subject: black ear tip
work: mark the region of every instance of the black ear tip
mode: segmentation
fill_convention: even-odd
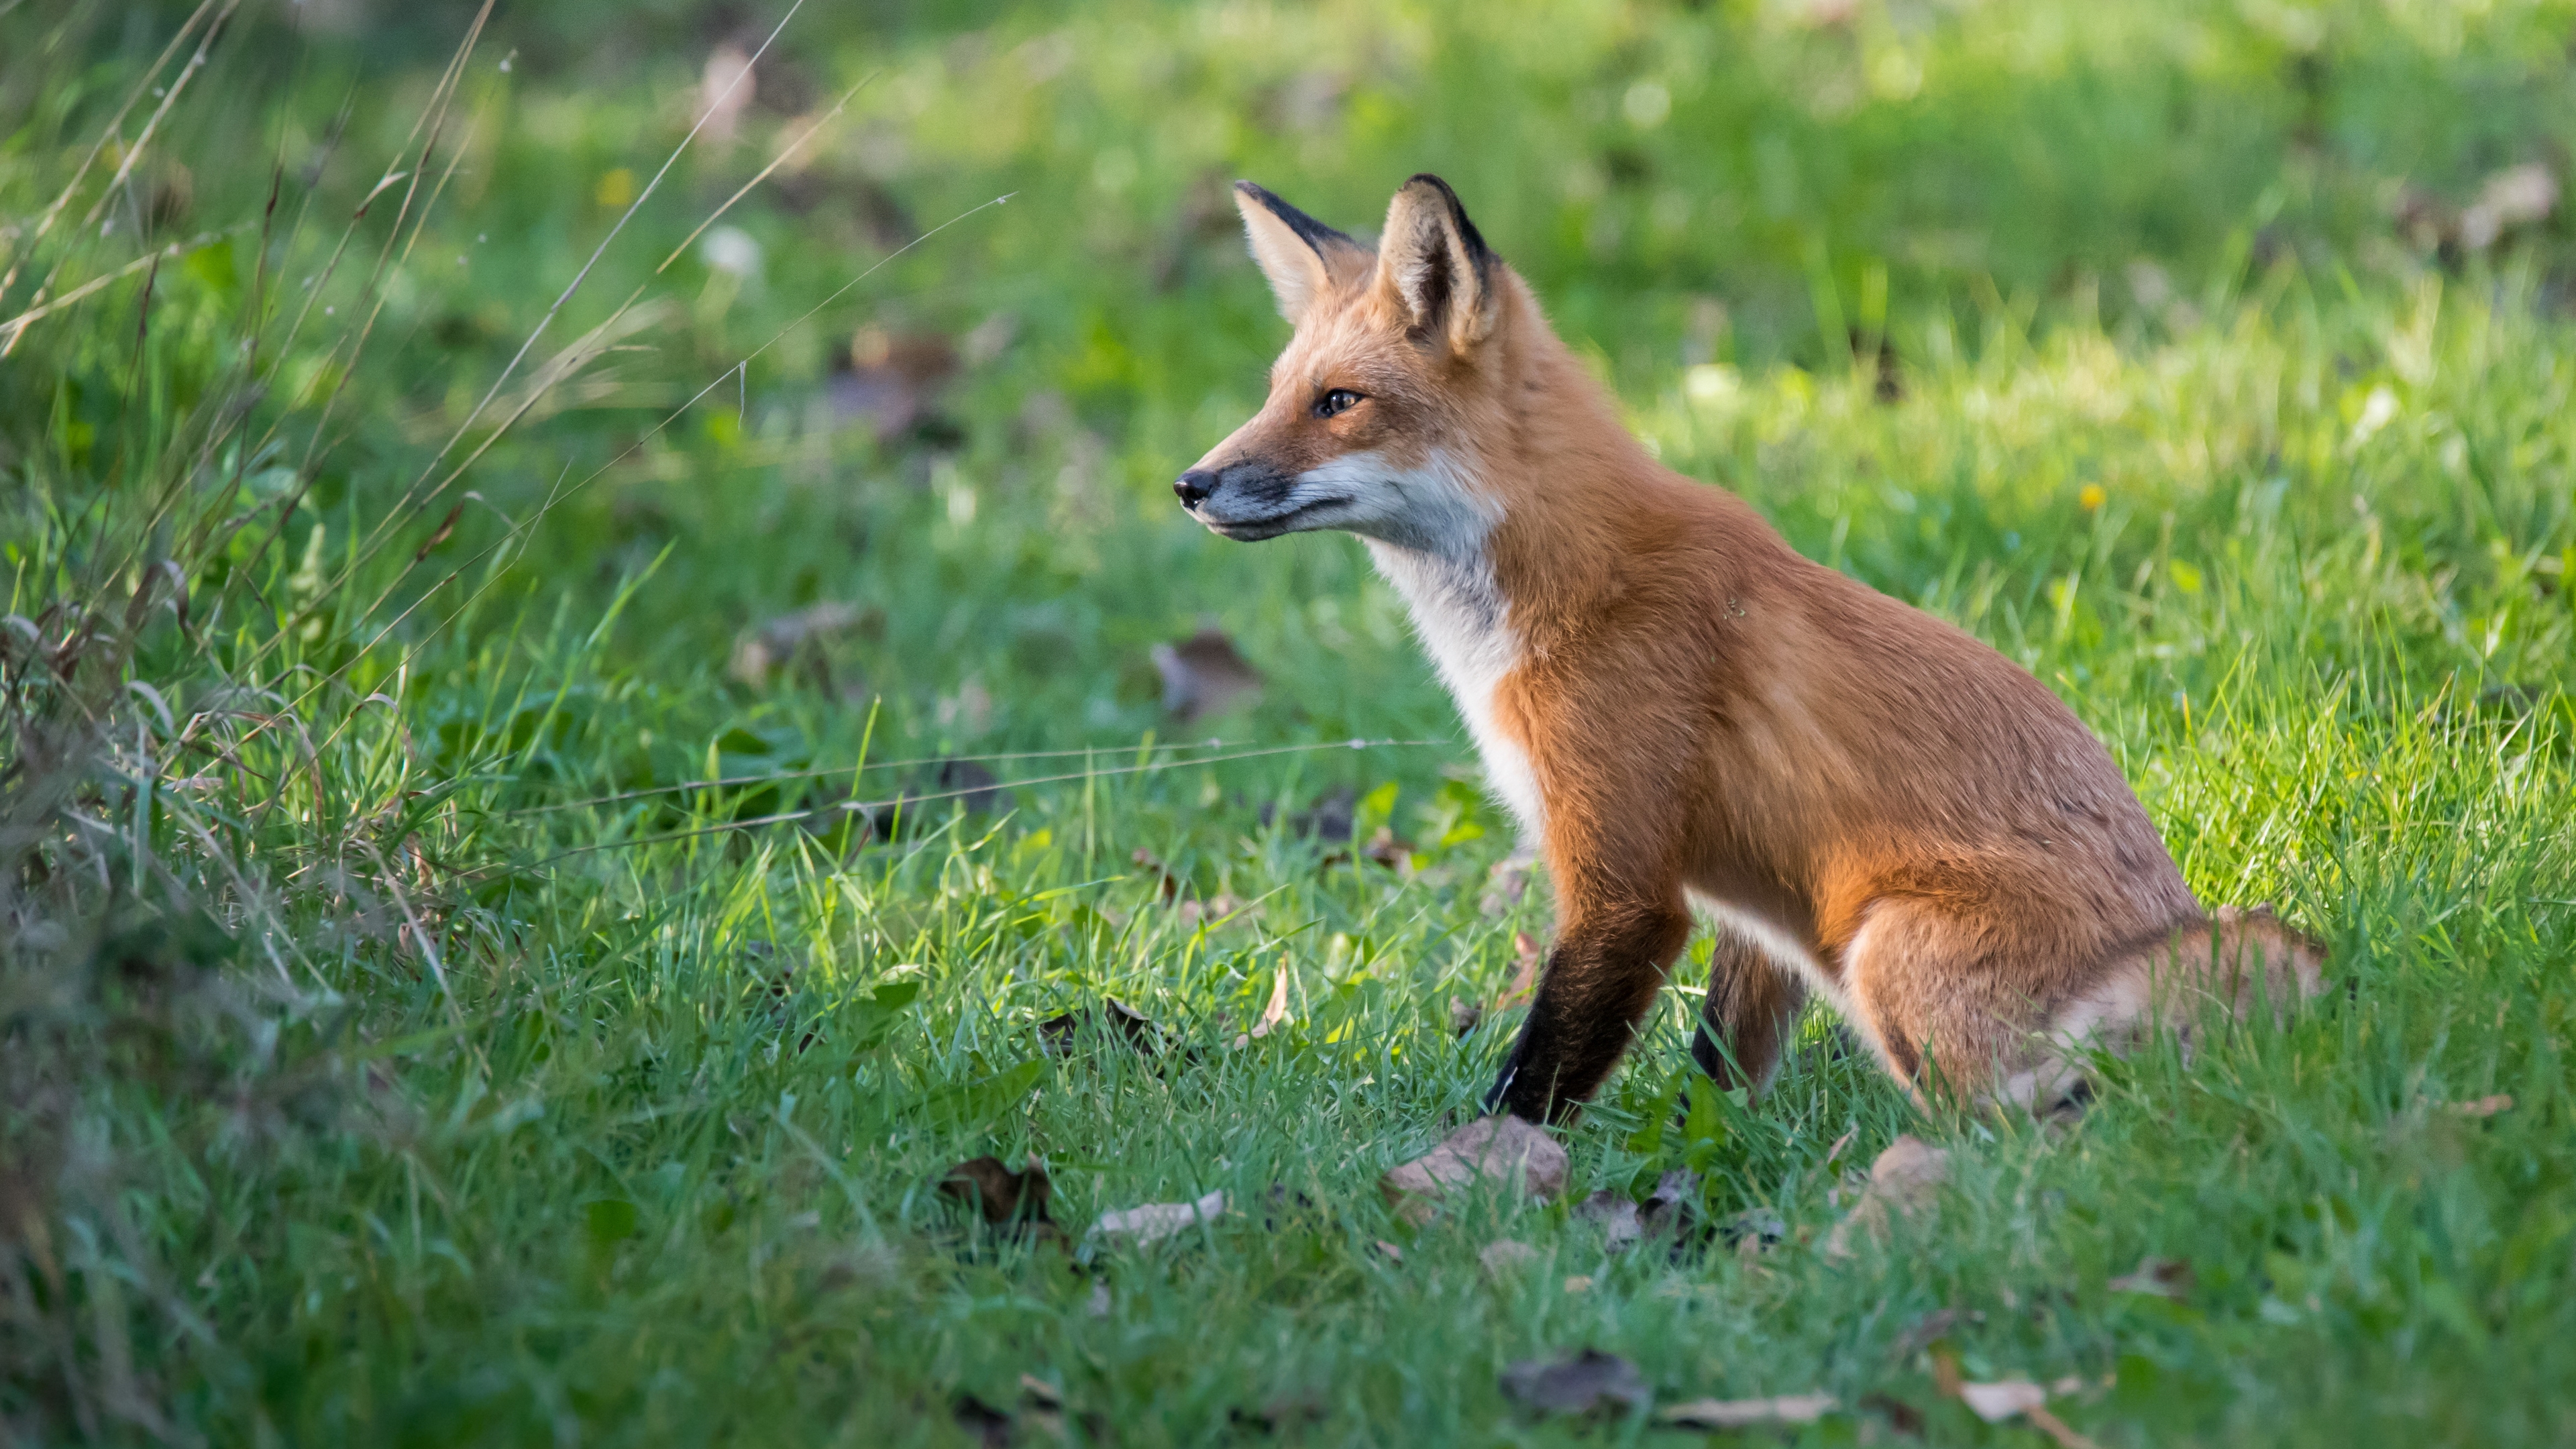
[[[1266,200],[1275,199],[1271,193],[1261,186],[1247,179],[1238,179],[1232,183],[1233,189],[1240,194],[1256,200]]]
[[[1410,190],[1417,186],[1427,186],[1436,192],[1445,203],[1454,223],[1458,228],[1472,256],[1480,260],[1489,253],[1486,243],[1467,215],[1462,203],[1452,187],[1436,174],[1426,172],[1413,174],[1402,189]]]

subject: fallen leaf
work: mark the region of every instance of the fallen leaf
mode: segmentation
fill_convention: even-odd
[[[1671,1427],[1710,1430],[1730,1429],[1769,1423],[1808,1424],[1839,1407],[1831,1395],[1812,1394],[1738,1400],[1697,1399],[1667,1406],[1655,1415],[1657,1422]]]
[[[2484,1119],[2511,1109],[2514,1105],[2514,1098],[2508,1094],[2497,1094],[2466,1102],[2449,1103],[2445,1110],[2462,1117]]]
[[[2001,1422],[2047,1402],[2047,1391],[2039,1385],[2028,1381],[2010,1380],[1990,1383],[1966,1382],[1960,1384],[1958,1398],[1981,1418],[1990,1423]]]
[[[1489,1176],[1520,1195],[1542,1200],[1555,1197],[1565,1186],[1569,1160],[1564,1149],[1535,1124],[1514,1116],[1481,1118],[1460,1128],[1432,1152],[1390,1170],[1381,1180],[1382,1191],[1400,1216],[1419,1225],[1438,1212],[1438,1201]]]
[[[737,641],[727,672],[737,681],[754,690],[767,688],[773,671],[794,663],[816,687],[835,693],[835,680],[822,646],[828,640],[854,630],[864,622],[865,614],[853,604],[826,600],[765,621]],[[863,689],[855,675],[840,682],[839,694]]]
[[[1376,1240],[1373,1245],[1374,1249],[1394,1263],[1401,1264],[1404,1260],[1404,1254],[1400,1246],[1385,1240]]]
[[[2493,245],[2508,230],[2545,221],[2555,209],[2560,195],[2557,180],[2547,167],[2538,163],[2527,163],[2496,172],[2485,181],[2476,200],[2462,211],[2457,228],[2458,243],[2469,251],[2482,251]]]
[[[1604,1190],[1595,1192],[1575,1209],[1575,1217],[1600,1225],[1604,1234],[1604,1250],[1615,1253],[1623,1250],[1646,1235],[1637,1204],[1623,1193]]]
[[[1589,1292],[1596,1280],[1591,1275],[1570,1275],[1563,1280],[1562,1290],[1569,1295],[1578,1295]]]
[[[1897,1138],[1873,1163],[1867,1185],[1854,1209],[1831,1231],[1824,1250],[1829,1259],[1851,1256],[1851,1237],[1856,1231],[1884,1241],[1891,1218],[1909,1216],[1930,1204],[1948,1178],[1948,1153],[1909,1134]]]
[[[1140,1246],[1203,1224],[1214,1222],[1227,1212],[1227,1194],[1218,1189],[1191,1203],[1151,1204],[1105,1213],[1094,1227],[1095,1236],[1122,1238]]]
[[[1038,1023],[1043,1049],[1058,1054],[1071,1054],[1083,1039],[1086,1027],[1103,1039],[1117,1040],[1146,1056],[1161,1052],[1168,1045],[1163,1032],[1151,1019],[1114,999],[1104,998],[1101,1006],[1063,1013]]]
[[[942,1179],[938,1188],[942,1195],[978,1208],[986,1224],[1044,1233],[1058,1231],[1047,1215],[1052,1183],[1036,1155],[1030,1154],[1025,1170],[1014,1171],[999,1158],[987,1155],[955,1165]]]
[[[1156,881],[1158,900],[1165,905],[1173,905],[1185,892],[1185,883],[1150,851],[1139,847],[1131,856],[1132,862],[1146,871]]]
[[[1528,1244],[1504,1238],[1488,1245],[1478,1253],[1480,1265],[1488,1276],[1498,1281],[1516,1274],[1540,1258],[1539,1252]]]
[[[1274,975],[1274,983],[1268,1003],[1259,1019],[1236,1043],[1239,1047],[1251,1040],[1264,1038],[1287,1020],[1290,983],[1289,971],[1283,954],[1281,965]]]
[[[1449,1003],[1451,1028],[1454,1036],[1463,1037],[1471,1033],[1483,1021],[1485,1010],[1482,1004],[1462,997],[1452,997]]]
[[[2050,1436],[2064,1449],[2098,1449],[2094,1442],[2065,1423],[2045,1407],[2050,1390],[2029,1381],[2013,1380],[1989,1383],[1965,1382],[1958,1384],[1956,1397],[1987,1423],[1999,1423],[2018,1416]]]
[[[1263,685],[1262,676],[1244,659],[1226,635],[1212,626],[1203,626],[1198,633],[1177,644],[1157,644],[1150,655],[1164,686],[1164,710],[1180,722],[1189,723],[1223,713],[1256,699]]]
[[[907,435],[934,442],[955,430],[955,425],[940,418],[933,408],[936,396],[960,369],[960,356],[949,339],[930,333],[895,334],[872,326],[857,332],[840,368],[826,381],[824,397],[835,417],[870,424],[880,441],[892,441]]]
[[[1359,852],[1366,858],[1389,869],[1403,870],[1409,868],[1416,851],[1415,843],[1396,837],[1390,827],[1380,827]]]
[[[2106,1286],[2114,1293],[2142,1293],[2179,1300],[2187,1297],[2195,1281],[2194,1269],[2188,1260],[2145,1257],[2133,1272],[2111,1279]]]
[[[1509,1365],[1500,1377],[1503,1393],[1526,1407],[1547,1413],[1588,1414],[1598,1411],[1621,1412],[1649,1403],[1653,1392],[1635,1366],[1623,1358],[1588,1348],[1554,1361],[1530,1359]]]

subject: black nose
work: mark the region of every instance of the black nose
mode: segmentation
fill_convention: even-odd
[[[1195,507],[1214,492],[1218,483],[1218,474],[1207,470],[1193,469],[1181,475],[1173,485],[1175,493],[1185,507]]]

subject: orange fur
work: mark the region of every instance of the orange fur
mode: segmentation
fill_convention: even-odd
[[[2045,1105],[2068,1083],[2071,1038],[2116,1042],[2157,1003],[2149,962],[2207,959],[2195,982],[2259,949],[2291,990],[2314,990],[2316,949],[2268,918],[2205,917],[2106,750],[2048,689],[1977,639],[1800,556],[1742,500],[1659,466],[1618,423],[1609,399],[1548,326],[1526,284],[1488,251],[1445,184],[1419,176],[1398,193],[1375,252],[1248,185],[1238,188],[1254,250],[1297,332],[1273,370],[1269,402],[1175,485],[1194,515],[1225,536],[1254,540],[1319,527],[1358,531],[1407,599],[1504,797],[1542,839],[1560,904],[1560,933],[1494,1102],[1533,1119],[1560,1116],[1595,1090],[1614,1065],[1689,934],[1695,901],[1722,920],[1699,1057],[1716,1074],[1759,1084],[1810,989],[1831,1000],[1900,1079]]]

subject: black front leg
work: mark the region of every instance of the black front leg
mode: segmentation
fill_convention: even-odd
[[[1612,1072],[1688,937],[1691,918],[1677,903],[1668,906],[1623,901],[1614,905],[1569,909],[1569,922],[1545,965],[1529,1017],[1483,1106],[1488,1114],[1505,1111],[1538,1123],[1568,1120]]]

